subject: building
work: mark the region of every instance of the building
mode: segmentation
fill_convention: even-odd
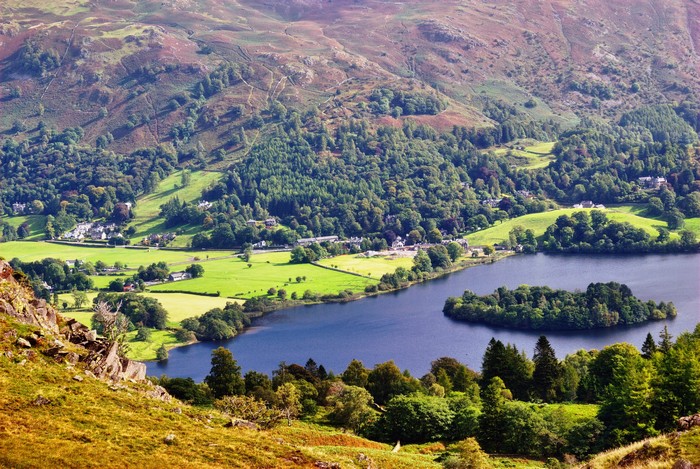
[[[659,189],[661,186],[666,184],[667,182],[666,178],[662,177],[645,176],[638,178],[638,183],[643,187],[647,189]]]
[[[334,235],[332,236],[324,236],[308,238],[300,238],[296,244],[300,246],[304,246],[315,243],[320,243],[327,242],[334,243],[339,241],[339,237]]]
[[[27,211],[27,204],[23,203],[13,203],[12,205],[12,209],[14,213],[14,214],[18,215],[25,214]]]
[[[173,282],[176,281],[180,281],[190,279],[193,277],[189,273],[182,271],[178,272],[173,272],[169,275],[168,280]]]

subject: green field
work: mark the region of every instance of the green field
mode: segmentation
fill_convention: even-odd
[[[375,284],[376,281],[307,264],[289,264],[290,252],[278,252],[255,255],[250,259],[251,268],[241,259],[226,259],[210,261],[203,264],[205,271],[204,276],[200,278],[153,286],[149,289],[154,292],[163,291],[187,291],[203,293],[214,293],[218,291],[222,297],[250,298],[266,294],[268,288],[285,289],[290,296],[294,291],[300,296],[307,290],[322,294],[336,294],[340,291],[348,289],[354,292],[362,292],[367,285]],[[306,281],[296,282],[296,276],[306,277]]]
[[[24,216],[3,217],[1,220],[16,228],[26,222],[29,226],[30,235],[23,239],[30,241],[35,241],[44,239],[45,235],[46,217],[42,215],[22,215]]]
[[[554,223],[559,216],[572,214],[585,209],[560,209],[547,212],[530,214],[503,222],[491,227],[466,236],[471,245],[490,245],[508,240],[509,232],[516,226],[521,225],[528,229],[532,229],[537,237],[543,235],[547,227]],[[627,206],[618,207],[604,210],[609,219],[619,222],[629,222],[634,226],[646,230],[653,238],[658,234],[657,227],[668,227],[665,221],[640,216],[633,213],[634,209]]]
[[[361,275],[371,277],[378,280],[383,275],[387,273],[392,273],[399,267],[410,269],[413,264],[413,257],[380,256],[366,257],[359,255],[352,254],[350,255],[343,255],[322,260],[317,263],[322,265]]]
[[[160,182],[158,188],[152,193],[138,199],[134,209],[135,217],[130,224],[136,229],[136,233],[131,239],[132,243],[139,243],[144,236],[154,233],[174,231],[174,228],[165,227],[164,221],[159,218],[160,206],[177,196],[180,201],[194,202],[200,199],[202,190],[221,178],[221,173],[206,171],[192,171],[190,183],[184,187],[180,187],[182,175],[182,171],[178,171]],[[185,233],[173,242],[173,246],[184,247],[194,233],[201,231],[201,227],[188,226],[183,228]]]
[[[191,317],[200,315],[215,307],[224,307],[227,302],[236,301],[224,298],[174,293],[157,293],[145,292],[145,296],[156,298],[168,312],[168,318],[167,327],[172,328],[177,328],[182,320]],[[168,349],[186,344],[178,341],[170,329],[161,331],[153,329],[149,341],[135,341],[137,331],[128,332],[127,339],[129,346],[128,357],[135,360],[156,360],[156,352],[161,345],[165,345]],[[93,300],[97,294],[96,292],[88,293],[89,303],[80,310],[60,310],[63,316],[74,318],[90,328],[92,314],[90,310]],[[59,306],[64,300],[71,306],[73,301],[71,294],[60,294],[59,299]]]
[[[147,292],[139,294],[157,299],[168,312],[168,327],[179,327],[179,323],[184,319],[200,315],[214,308],[222,308],[229,302],[241,302],[240,300],[236,300],[220,297],[211,297],[180,293],[164,293]],[[93,299],[97,296],[97,292],[88,292],[89,303],[80,311],[74,311],[70,310],[62,312],[66,316],[75,318],[82,322],[85,318],[88,322],[83,324],[89,325],[91,314],[90,310]],[[73,303],[73,299],[70,293],[59,294],[59,306],[65,300],[71,306]]]
[[[136,268],[141,265],[148,265],[155,262],[164,261],[170,264],[177,263],[185,264],[193,262],[197,258],[202,259],[223,257],[232,255],[233,251],[208,251],[204,252],[188,251],[173,251],[167,250],[99,247],[41,242],[24,242],[19,241],[0,244],[0,256],[9,259],[16,257],[25,262],[40,260],[49,257],[65,260],[78,260],[95,263],[98,259],[111,266],[118,261],[124,263],[130,268]]]
[[[547,167],[556,157],[551,153],[556,142],[540,142],[530,139],[522,141],[517,141],[507,147],[498,147],[492,150],[496,155],[510,155],[513,164],[524,169],[538,169]],[[524,147],[522,149],[515,149],[514,146]]]

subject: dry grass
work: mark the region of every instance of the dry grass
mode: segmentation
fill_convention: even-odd
[[[13,351],[13,359],[0,353],[0,467],[141,467],[146,468],[179,467],[313,467],[317,461],[338,462],[344,467],[367,467],[358,458],[359,452],[368,455],[378,467],[438,467],[430,457],[407,453],[396,455],[390,452],[390,447],[339,432],[329,427],[299,422],[270,431],[256,431],[224,428],[225,416],[211,409],[195,408],[175,401],[168,403],[144,397],[146,385],[129,383],[117,389],[87,376],[79,369],[58,364],[34,352],[22,365],[22,352],[6,341],[0,341],[0,352]],[[14,326],[0,317],[0,338]],[[175,435],[174,443],[168,446],[163,439],[170,434]],[[35,403],[39,396],[49,400],[45,405]],[[78,374],[84,377],[80,383],[72,378]]]

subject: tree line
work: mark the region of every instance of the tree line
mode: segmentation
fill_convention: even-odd
[[[248,418],[266,428],[285,419],[314,415],[324,406],[331,423],[381,441],[402,442],[453,441],[475,438],[479,445],[490,453],[524,454],[533,457],[560,457],[570,455],[581,460],[603,449],[637,440],[675,429],[677,417],[700,411],[700,330],[699,326],[693,333],[684,333],[676,340],[664,329],[657,344],[649,333],[641,352],[629,344],[615,344],[598,351],[581,350],[560,360],[546,337],[539,337],[531,359],[515,346],[492,339],[484,353],[480,374],[471,370],[454,358],[442,357],[432,362],[430,372],[418,379],[389,360],[367,369],[359,360],[353,360],[341,374],[337,375],[310,359],[304,365],[281,363],[271,376],[253,370],[244,374],[229,351],[221,347],[212,353],[212,369],[202,384],[191,379],[162,377],[159,381],[174,396],[198,405],[213,405],[238,418]],[[562,402],[591,404],[587,413],[570,410]]]

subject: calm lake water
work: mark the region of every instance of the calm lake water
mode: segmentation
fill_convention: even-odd
[[[700,320],[700,254],[603,257],[535,254],[511,257],[493,264],[474,267],[398,292],[348,303],[304,306],[277,312],[256,320],[248,331],[230,341],[197,344],[172,350],[166,363],[148,362],[148,374],[187,377],[200,381],[209,373],[211,350],[222,345],[231,350],[243,371],[254,370],[269,373],[282,361],[303,364],[311,357],[328,369],[340,374],[354,357],[369,367],[393,359],[401,369],[408,369],[416,377],[428,372],[432,360],[442,356],[454,357],[476,370],[480,369],[483,352],[491,337],[515,344],[531,356],[539,333],[511,330],[457,322],[446,318],[441,311],[446,297],[461,295],[466,288],[480,294],[492,293],[499,285],[514,288],[521,284],[542,285],[570,290],[586,288],[589,283],[615,281],[627,284],[635,295],[644,300],[673,301],[678,310],[678,318],[631,327],[573,332],[545,332],[560,358],[579,349],[598,349],[616,342],[628,342],[640,348],[648,331],[656,338],[665,325],[674,336],[693,329]]]

